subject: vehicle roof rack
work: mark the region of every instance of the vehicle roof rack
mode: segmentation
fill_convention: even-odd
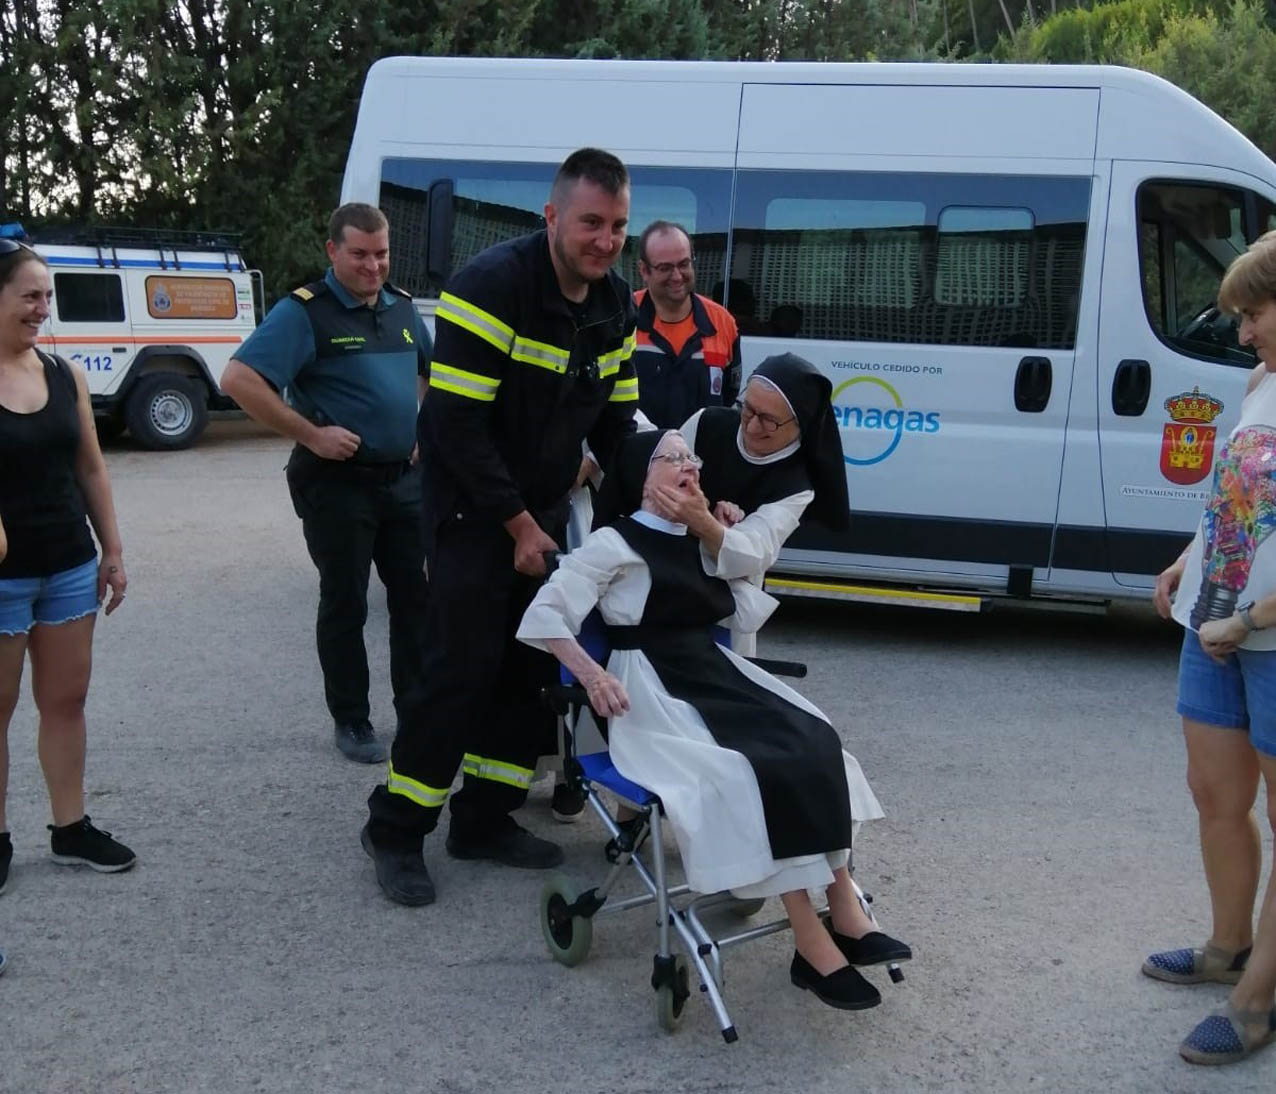
[[[162,228],[155,229],[123,227],[94,226],[90,227],[55,227],[39,230],[31,235],[37,244],[55,244],[106,247],[134,247],[158,250],[162,248],[186,250],[239,251],[242,234],[217,230],[187,231]]]

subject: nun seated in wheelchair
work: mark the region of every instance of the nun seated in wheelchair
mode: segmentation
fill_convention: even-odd
[[[554,655],[583,686],[596,713],[610,720],[610,756],[619,773],[658,795],[676,839],[690,888],[702,894],[728,890],[744,900],[780,894],[794,933],[796,949],[790,968],[791,981],[835,1008],[863,1009],[880,1003],[879,991],[853,967],[911,958],[908,946],[876,930],[855,895],[848,868],[853,824],[884,815],[856,760],[844,751],[836,731],[818,709],[769,674],[714,642],[715,623],[754,632],[771,613],[777,602],[745,579],[727,581],[706,575],[698,539],[660,514],[669,491],[697,493],[699,461],[676,430],[642,432],[625,439],[608,479],[627,515],[594,532],[562,562],[525,612],[517,638]],[[604,669],[574,638],[595,606],[605,622],[612,651]],[[825,889],[830,912],[827,930],[810,899],[808,889]]]

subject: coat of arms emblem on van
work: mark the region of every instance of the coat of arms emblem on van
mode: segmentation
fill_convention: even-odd
[[[1224,404],[1213,396],[1201,393],[1198,386],[1191,391],[1181,393],[1165,400],[1164,407],[1171,420],[1163,428],[1160,464],[1160,471],[1166,479],[1180,485],[1192,484],[1202,480],[1211,472],[1217,428],[1212,424],[1224,408]]]

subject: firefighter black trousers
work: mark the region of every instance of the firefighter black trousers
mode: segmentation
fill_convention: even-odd
[[[392,747],[389,777],[369,798],[370,834],[379,847],[419,848],[421,837],[434,829],[459,766],[464,770],[463,788],[451,797],[452,829],[469,836],[482,836],[525,801],[538,756],[555,750],[556,720],[540,699],[540,689],[558,678],[556,660],[517,641],[514,636],[524,612],[541,583],[514,571],[514,541],[499,523],[453,513],[437,527],[429,568],[430,592],[426,620],[423,686],[401,707],[399,728]],[[561,545],[563,529],[546,529]]]

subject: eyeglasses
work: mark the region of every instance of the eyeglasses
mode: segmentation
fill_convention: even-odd
[[[653,456],[650,462],[663,461],[676,468],[680,468],[685,465],[695,469],[703,467],[703,459],[698,455],[691,453],[677,453],[672,453]]]
[[[15,253],[21,250],[32,250],[28,245],[11,238],[0,238],[0,256],[3,256]]]
[[[685,276],[689,275],[693,269],[693,260],[689,258],[675,263],[666,262],[652,265],[648,264],[649,269],[662,277],[669,277],[676,271]]]
[[[768,434],[773,434],[782,426],[795,420],[794,416],[783,420],[778,419],[771,415],[758,411],[743,399],[737,399],[734,405],[740,415],[742,424],[746,424],[756,418],[763,431]]]

